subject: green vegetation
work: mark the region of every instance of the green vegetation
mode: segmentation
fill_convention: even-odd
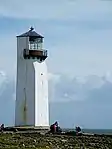
[[[112,136],[72,136],[54,135],[42,135],[35,132],[36,133],[20,133],[16,132],[18,133],[0,133],[0,148],[2,149],[6,148],[4,149],[108,149],[112,148]]]

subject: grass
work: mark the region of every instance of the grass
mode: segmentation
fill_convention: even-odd
[[[37,133],[0,133],[0,148],[2,149],[6,148],[4,149],[97,149],[95,148],[100,149],[101,147],[101,149],[105,148],[108,149],[112,148],[112,137],[106,136],[101,136],[103,137],[97,136],[71,136],[53,135],[41,135]]]

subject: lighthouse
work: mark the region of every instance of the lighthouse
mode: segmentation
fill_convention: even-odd
[[[47,52],[48,51],[43,49],[43,45],[44,37],[36,32],[32,26],[29,31],[18,36],[17,37],[17,66],[16,87],[16,95],[15,116],[15,126],[28,126],[32,126],[40,128],[49,128],[49,117],[48,88],[48,76],[47,71],[46,58],[48,57]]]

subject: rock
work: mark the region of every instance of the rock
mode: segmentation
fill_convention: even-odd
[[[37,142],[36,139],[32,140],[36,143]]]
[[[25,147],[25,144],[23,142],[22,146]]]
[[[48,149],[82,149],[86,149],[90,148],[92,149],[96,148],[101,149],[111,149],[112,147],[112,137],[106,136],[98,136],[100,135],[92,136],[88,135],[80,136],[56,135],[46,134],[48,135],[41,135],[37,133],[33,132],[32,133],[28,132],[24,133],[18,132],[19,133],[13,132],[13,134],[9,133],[5,133],[1,134],[0,132],[0,148],[19,148],[17,149],[24,148],[30,148],[37,149],[35,148]]]
[[[62,140],[61,141],[65,143],[66,142],[68,141],[64,139]]]

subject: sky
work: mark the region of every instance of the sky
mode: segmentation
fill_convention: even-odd
[[[44,48],[48,50],[49,56],[46,61],[48,66],[49,78],[49,90],[50,112],[50,122],[59,121],[60,127],[72,127],[79,125],[85,128],[103,128],[108,129],[112,128],[112,117],[111,115],[112,109],[112,49],[112,0],[58,0],[54,1],[50,0],[31,0],[33,1],[26,0],[22,1],[22,0],[17,1],[13,0],[1,0],[0,4],[0,76],[0,123],[4,123],[7,125],[12,125],[14,121],[15,90],[16,78],[16,36],[29,30],[32,25],[37,32],[41,34],[45,37],[44,42]]]

